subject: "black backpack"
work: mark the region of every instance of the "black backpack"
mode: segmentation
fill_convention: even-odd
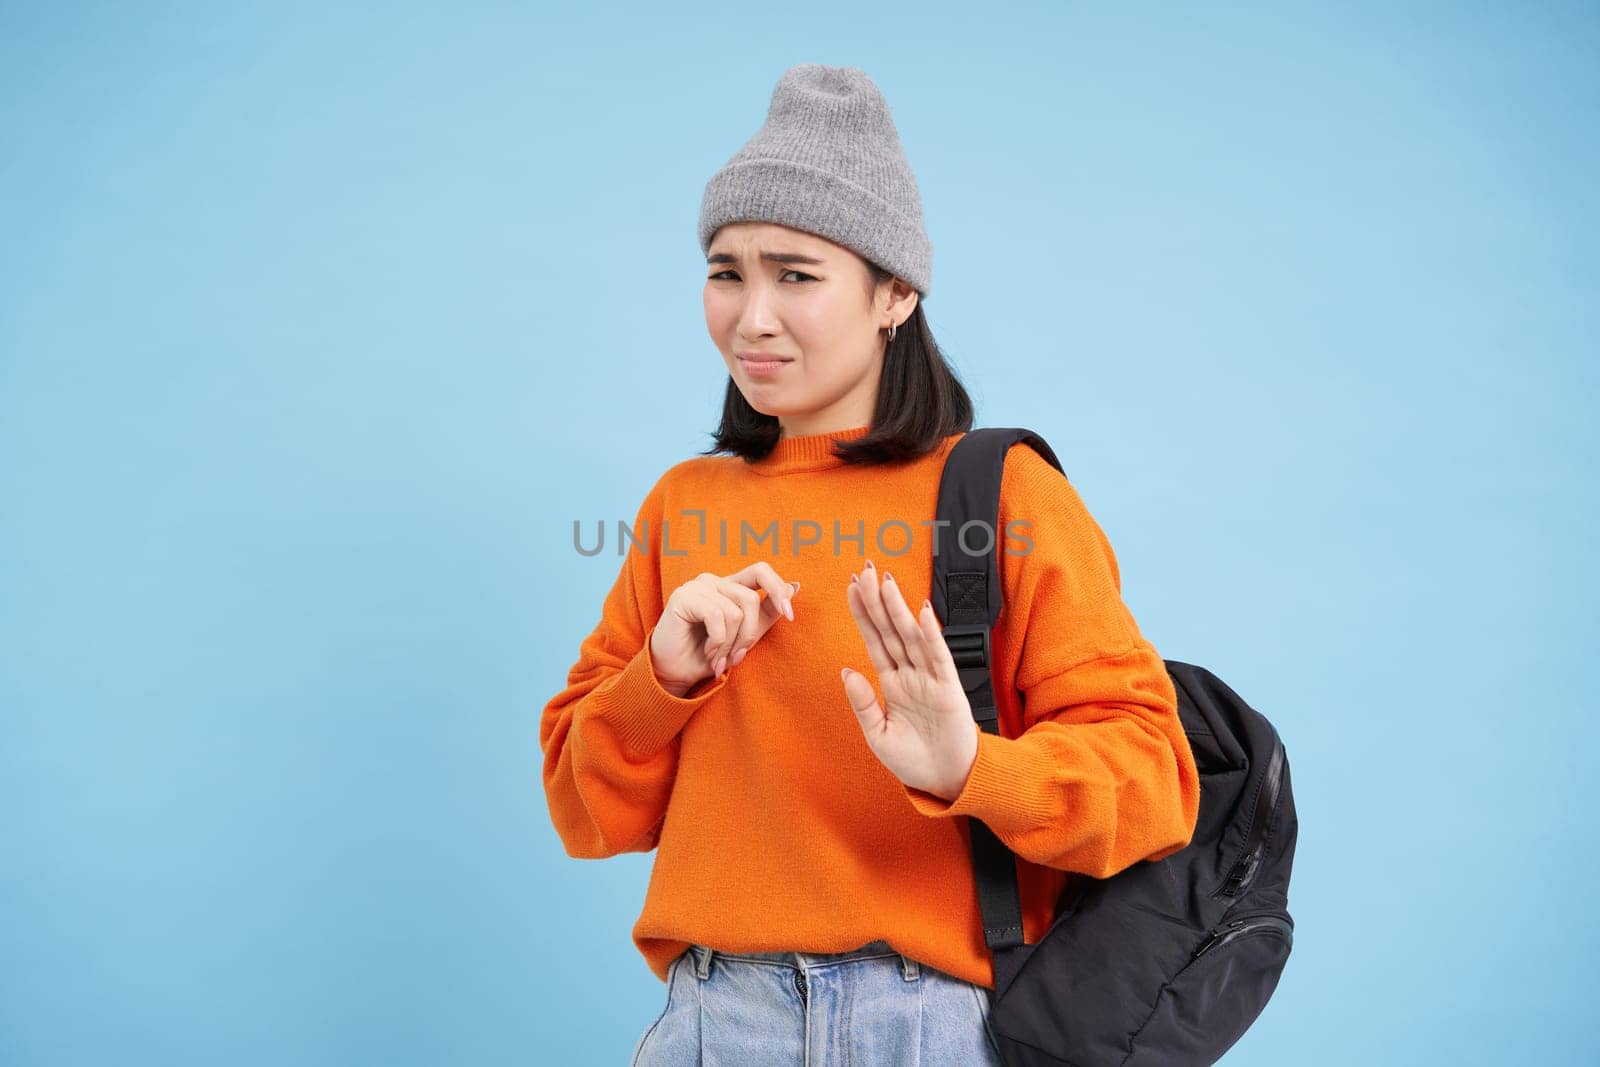
[[[1198,822],[1191,844],[1160,862],[1140,861],[1105,880],[1082,875],[1064,890],[1051,926],[1038,944],[1024,944],[1014,855],[980,819],[968,818],[982,918],[995,972],[989,1023],[1006,1065],[1141,1066],[1213,1064],[1245,1033],[1273,994],[1292,946],[1293,927],[1286,896],[1298,828],[1285,749],[1273,725],[1203,667],[1166,660],[1202,783]],[[980,428],[964,434],[946,460],[938,494],[937,519],[950,522],[934,556],[932,602],[981,729],[998,734],[993,684],[990,671],[990,632],[1000,613],[1003,594],[997,568],[1001,476],[1007,448],[1025,441],[1060,471],[1062,466],[1041,436],[1022,428]],[[957,533],[975,519],[995,530],[991,551],[970,556]]]

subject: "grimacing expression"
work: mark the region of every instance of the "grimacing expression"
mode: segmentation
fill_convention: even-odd
[[[873,286],[869,264],[855,252],[819,236],[773,223],[736,221],[720,228],[712,239],[707,257],[704,302],[707,328],[739,390],[755,410],[772,416],[801,415],[837,406],[843,400],[875,394],[883,344],[881,330],[902,319],[910,308],[891,307],[891,283]]]

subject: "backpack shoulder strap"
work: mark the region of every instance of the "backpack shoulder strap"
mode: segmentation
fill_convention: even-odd
[[[991,733],[999,732],[990,679],[990,634],[1002,608],[1003,591],[999,575],[998,554],[1005,537],[999,526],[999,506],[1005,456],[1013,444],[1025,441],[1060,471],[1061,465],[1050,446],[1034,431],[1015,427],[990,427],[968,431],[953,447],[944,464],[938,495],[931,600],[981,727]]]
[[[999,526],[1000,494],[1005,457],[1012,444],[1025,441],[1060,471],[1061,464],[1042,437],[1022,427],[992,427],[971,430],[958,440],[945,460],[938,495],[931,599],[980,729],[998,735],[998,720],[991,669],[991,631],[1001,612],[1003,595],[997,558],[1005,537]],[[1014,855],[981,820],[968,819],[975,875],[986,942],[992,953],[998,991],[1009,985],[1023,959],[1021,953],[1001,951],[1025,945]]]

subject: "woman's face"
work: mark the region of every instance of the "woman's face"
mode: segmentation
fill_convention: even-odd
[[[816,235],[769,222],[737,222],[719,228],[708,250],[704,303],[707,328],[739,390],[756,411],[779,418],[784,437],[827,432],[871,423],[886,336],[879,332],[911,315],[918,294],[898,278],[872,287],[868,264],[855,252]],[[775,362],[756,361],[753,356],[775,357]]]

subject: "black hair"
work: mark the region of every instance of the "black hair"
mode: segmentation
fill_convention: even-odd
[[[881,464],[913,459],[933,451],[947,435],[972,430],[974,414],[971,398],[934,340],[919,298],[911,315],[901,324],[885,348],[876,403],[868,432],[854,440],[834,442],[833,454],[849,464]],[[767,456],[780,438],[779,418],[756,411],[747,401],[730,374],[727,381],[720,424],[713,436],[714,444],[700,454],[729,453],[751,461]],[[894,274],[864,259],[869,275],[869,294]]]

